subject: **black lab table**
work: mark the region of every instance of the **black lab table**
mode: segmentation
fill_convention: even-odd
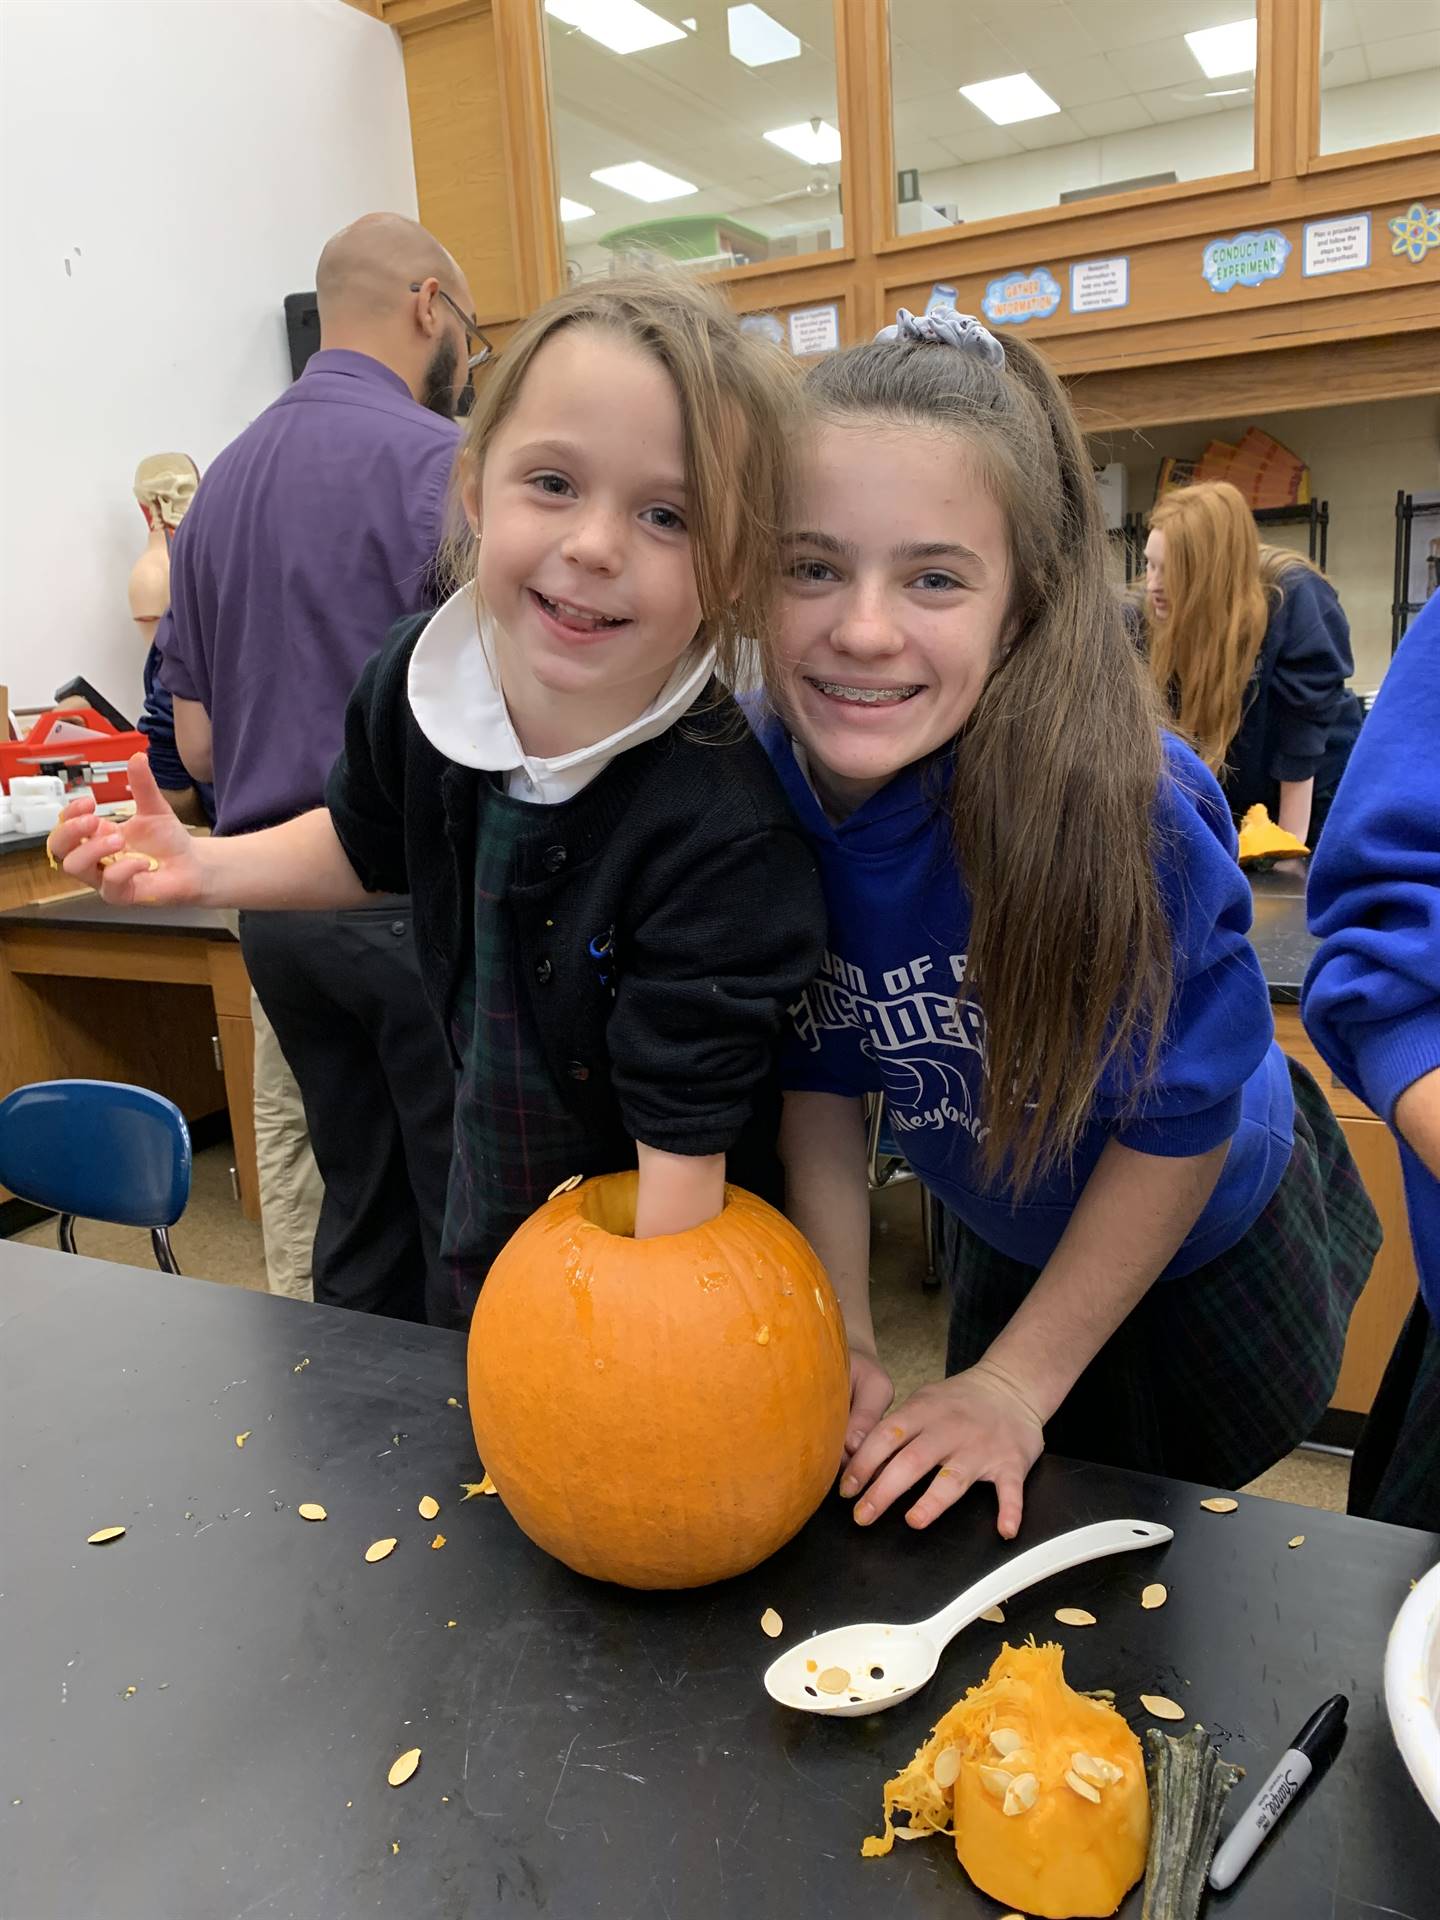
[[[462,1341],[454,1335],[0,1243],[0,1469],[4,1476],[0,1618],[0,1913],[8,1920],[411,1920],[543,1912],[560,1920],[820,1920],[995,1917],[939,1840],[862,1862],[860,1840],[878,1827],[881,1784],[999,1649],[1001,1629],[977,1624],[953,1645],[935,1682],[910,1703],[871,1719],[819,1722],[773,1707],[759,1683],[774,1646],[758,1629],[766,1606],[780,1610],[788,1637],[849,1619],[920,1617],[1003,1556],[986,1493],[921,1537],[894,1523],[862,1535],[833,1500],[793,1545],[746,1579],[686,1595],[634,1595],[577,1579],[522,1538],[497,1500],[460,1496],[478,1476],[466,1410]],[[1236,1920],[1428,1920],[1438,1909],[1440,1838],[1390,1744],[1379,1687],[1385,1631],[1412,1580],[1440,1556],[1437,1538],[1248,1498],[1227,1518],[1200,1510],[1204,1489],[1049,1459],[1031,1477],[1022,1545],[1095,1518],[1135,1514],[1176,1528],[1170,1548],[1082,1568],[1012,1603],[1006,1634],[1063,1637],[1074,1684],[1111,1687],[1138,1728],[1141,1690],[1182,1700],[1255,1780],[1326,1694],[1350,1695],[1350,1728],[1337,1760],[1270,1841],[1239,1888],[1206,1910]],[[386,1786],[390,1761],[417,1744],[424,1760],[407,1786]],[[1057,1605],[1089,1607],[1095,1629],[1056,1629]],[[1140,1588],[1160,1577],[1169,1605],[1142,1612]],[[366,1545],[394,1534],[390,1558],[367,1565]],[[104,1525],[128,1527],[114,1546],[85,1544]],[[302,1500],[328,1508],[324,1524],[297,1518]],[[415,1509],[427,1492],[443,1510],[429,1523]]]

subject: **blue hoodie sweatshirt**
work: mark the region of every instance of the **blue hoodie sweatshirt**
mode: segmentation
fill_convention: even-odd
[[[795,1006],[781,1070],[786,1088],[853,1096],[883,1090],[897,1146],[931,1191],[995,1250],[1038,1268],[1050,1257],[1105,1144],[1112,1138],[1137,1151],[1163,1157],[1197,1156],[1228,1140],[1230,1150],[1213,1195],[1162,1278],[1182,1277],[1237,1244],[1273,1196],[1293,1151],[1293,1102],[1286,1064],[1276,1045],[1266,983],[1247,935],[1253,913],[1249,887],[1235,860],[1235,831],[1216,780],[1189,749],[1167,736],[1160,843],[1169,850],[1159,878],[1173,933],[1176,983],[1170,1035],[1154,1082],[1138,1110],[1130,1110],[1121,1069],[1108,1072],[1072,1166],[1048,1174],[1018,1205],[1005,1187],[986,1186],[979,1163],[984,1133],[985,1022],[982,1007],[966,986],[969,901],[959,875],[935,762],[906,769],[839,825],[828,822],[779,720],[763,714],[756,726],[817,854],[829,911],[829,946],[820,977]]]
[[[1310,966],[1302,996],[1302,1017],[1320,1053],[1341,1080],[1391,1126],[1397,1098],[1415,1081],[1440,1066],[1440,751],[1440,601],[1433,596],[1396,653],[1340,785],[1309,879],[1308,905],[1311,930],[1323,941]],[[1399,1144],[1410,1223],[1424,1299],[1432,1317],[1440,1325],[1440,1185],[1402,1139]]]

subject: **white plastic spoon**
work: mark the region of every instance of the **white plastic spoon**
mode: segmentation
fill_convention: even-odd
[[[1072,1530],[1023,1552],[972,1585],[931,1618],[912,1624],[861,1623],[832,1629],[812,1636],[781,1654],[764,1673],[765,1688],[778,1703],[809,1713],[855,1718],[882,1711],[909,1698],[933,1676],[941,1654],[953,1637],[985,1611],[1046,1578],[1096,1559],[1166,1543],[1174,1537],[1170,1527],[1134,1519],[1114,1519]]]

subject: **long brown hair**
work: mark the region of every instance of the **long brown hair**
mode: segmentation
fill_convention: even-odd
[[[684,438],[687,529],[701,613],[697,642],[715,649],[718,676],[732,685],[753,643],[763,646],[772,622],[776,540],[787,510],[796,385],[788,358],[768,341],[741,333],[736,317],[717,293],[676,271],[637,271],[573,287],[543,305],[517,329],[483,380],[457,463],[457,485],[480,477],[489,447],[512,411],[531,362],[546,343],[566,328],[594,328],[630,344],[664,365],[677,392]],[[477,539],[456,514],[443,569],[452,588],[474,578]]]
[[[1146,595],[1145,612],[1151,676],[1158,693],[1170,703],[1178,729],[1191,739],[1208,766],[1219,774],[1241,725],[1245,699],[1273,608],[1282,594],[1284,574],[1310,568],[1306,559],[1285,549],[1261,546],[1252,514],[1240,492],[1228,482],[1204,482],[1165,494],[1150,515],[1150,528],[1165,535],[1164,592],[1169,612],[1158,619]]]
[[[954,747],[949,803],[956,856],[973,905],[968,964],[983,1006],[987,1032],[985,1170],[1022,1195],[1042,1174],[1070,1160],[1089,1121],[1102,1075],[1115,1062],[1132,1072],[1136,1100],[1157,1060],[1172,995],[1172,947],[1156,872],[1157,805],[1163,770],[1159,709],[1107,578],[1106,540],[1090,460],[1066,395],[1039,354],[1021,339],[1007,335],[1001,368],[973,352],[930,341],[879,342],[852,348],[818,364],[807,378],[807,394],[822,420],[844,425],[858,418],[954,432],[976,459],[1008,523],[1013,586],[998,661]]]

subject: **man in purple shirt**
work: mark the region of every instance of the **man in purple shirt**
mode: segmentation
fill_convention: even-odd
[[[315,274],[322,343],[299,379],[210,464],[172,548],[172,606],[157,635],[181,756],[196,780],[214,780],[219,834],[248,832],[323,805],[325,780],[342,744],[344,710],[355,681],[396,620],[434,604],[459,429],[453,416],[470,366],[486,356],[469,289],[456,262],[422,226],[393,214],[371,214],[331,238]],[[426,1271],[436,1268],[451,1145],[453,1077],[443,1039],[420,987],[407,900],[388,898],[355,912],[243,914],[239,938],[256,992],[298,1083],[325,1192],[312,1252],[315,1299],[405,1318],[422,1318]]]

